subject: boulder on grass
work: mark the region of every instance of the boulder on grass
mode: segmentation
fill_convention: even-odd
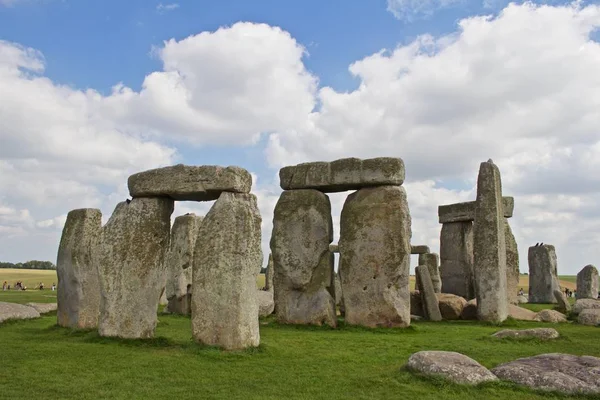
[[[544,340],[555,339],[559,337],[559,332],[552,328],[534,328],[532,329],[517,330],[511,329],[505,329],[495,333],[491,336],[498,338],[536,338]]]
[[[585,309],[578,315],[578,323],[584,325],[592,326],[596,326],[600,325],[600,309]]]
[[[599,377],[600,365],[600,358],[588,356],[577,356],[566,354],[554,353],[538,355],[533,357],[517,359],[517,360],[499,365],[491,370],[500,379],[509,381],[535,389],[554,391],[566,394],[600,394],[600,381]]]
[[[52,312],[57,311],[57,303],[27,303],[26,305],[35,309],[41,314],[44,314]]]
[[[25,305],[5,302],[0,302],[0,323],[9,320],[17,320],[39,318],[40,316],[39,312],[35,308],[31,307]]]
[[[259,316],[264,317],[269,315],[273,313],[274,309],[274,297],[273,292],[269,291],[259,290],[257,292],[257,296],[259,307]]]
[[[452,294],[440,293],[436,295],[438,298],[440,311],[444,320],[456,320],[460,319],[463,310],[467,303],[467,301],[462,297]]]
[[[534,321],[536,317],[536,313],[527,309],[519,307],[510,303],[508,307],[510,317],[516,320]],[[476,299],[471,299],[473,300],[468,301],[463,310],[461,314],[461,319],[468,320],[477,320],[477,304]]]
[[[583,311],[585,309],[600,309],[600,300],[590,299],[580,299],[575,302],[575,303],[572,309],[572,312],[577,315]]]
[[[535,319],[536,321],[554,323],[563,323],[568,321],[565,315],[557,311],[553,310],[546,309],[538,312]]]
[[[421,351],[411,355],[407,365],[408,369],[429,375],[441,376],[455,383],[474,385],[485,382],[498,380],[489,370],[474,360],[460,353],[444,351]]]

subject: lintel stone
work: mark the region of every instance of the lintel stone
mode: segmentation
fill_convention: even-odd
[[[405,176],[405,167],[402,158],[382,157],[363,160],[356,158],[349,158],[341,159],[331,162],[314,162],[285,167],[280,170],[280,185],[283,190],[306,189],[314,189],[324,192],[338,192],[352,190],[356,190],[367,187],[390,185],[399,186],[403,184]]]
[[[430,253],[430,249],[429,248],[427,245],[411,245],[411,254],[414,255],[419,254],[417,255]]]
[[[467,202],[444,205],[440,205],[438,208],[439,223],[465,222],[470,221],[474,221],[475,215],[475,201]],[[511,218],[514,210],[514,198],[512,197],[506,196],[502,198],[504,217],[507,218]]]
[[[251,174],[245,169],[234,166],[225,167],[217,166],[190,166],[179,164],[177,165],[149,170],[131,175],[128,180],[128,188],[132,197],[168,197],[174,200],[189,201],[210,201],[218,199],[222,192],[250,193],[252,182]]]

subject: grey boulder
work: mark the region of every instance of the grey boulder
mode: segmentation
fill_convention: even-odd
[[[544,340],[555,339],[559,337],[559,332],[552,328],[531,328],[533,329],[516,330],[510,329],[506,329],[496,332],[491,336],[498,338],[513,338],[517,339],[526,338],[536,338]]]
[[[39,318],[40,316],[38,311],[32,307],[20,304],[4,302],[0,302],[0,323],[9,320],[17,320]]]
[[[421,351],[411,355],[407,365],[408,369],[428,375],[432,375],[441,376],[455,383],[474,385],[485,382],[498,380],[489,370],[474,360],[462,354],[456,352],[440,351]]]

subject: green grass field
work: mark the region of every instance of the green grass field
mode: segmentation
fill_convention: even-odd
[[[231,399],[384,399],[391,398],[442,399],[558,399],[567,397],[527,390],[508,383],[497,383],[474,387],[451,384],[443,380],[416,376],[402,368],[412,353],[422,350],[444,350],[461,352],[490,367],[521,357],[551,352],[559,352],[600,357],[600,329],[572,324],[553,325],[563,336],[552,342],[503,340],[495,340],[489,336],[501,327],[469,321],[459,321],[436,323],[418,322],[405,329],[367,329],[345,326],[341,319],[339,329],[278,325],[272,316],[261,320],[261,344],[259,348],[240,352],[226,352],[196,344],[192,341],[189,317],[160,315],[155,340],[123,340],[100,338],[95,331],[78,331],[57,327],[55,313],[36,320],[8,322],[0,325],[0,399],[26,398],[45,399],[157,399],[174,398]],[[55,301],[55,291],[28,290],[0,292],[0,301],[25,303],[31,301]],[[509,321],[503,327],[522,328],[551,326],[543,323]],[[530,305],[550,309],[553,305]],[[41,276],[32,276],[33,281],[39,280]]]

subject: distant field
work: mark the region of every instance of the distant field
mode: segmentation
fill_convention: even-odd
[[[50,289],[52,283],[57,283],[57,276],[55,270],[38,270],[16,269],[0,269],[0,283],[7,281],[12,288],[17,281],[23,281],[28,290],[38,286],[40,282],[43,282],[46,288]]]

